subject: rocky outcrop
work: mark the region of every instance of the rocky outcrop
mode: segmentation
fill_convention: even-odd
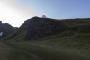
[[[24,23],[20,28],[20,30],[24,30],[27,31],[26,36],[26,38],[30,40],[31,39],[36,39],[50,35],[57,34],[57,33],[65,31],[65,30],[67,26],[61,21],[53,19],[45,18],[34,17],[31,19],[29,19],[26,21]]]
[[[26,20],[22,25],[16,32],[16,33],[10,36],[10,39],[14,38],[12,39],[17,40],[29,40],[38,39],[44,37],[46,37],[50,35],[61,34],[60,36],[64,36],[62,37],[66,36],[70,36],[75,35],[81,33],[90,33],[90,19],[89,18],[81,19],[66,19],[60,20],[47,18],[33,17],[33,18]]]

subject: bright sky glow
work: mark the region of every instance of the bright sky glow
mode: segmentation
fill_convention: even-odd
[[[16,4],[15,3],[15,1],[14,0],[9,2],[8,3],[9,0],[8,1],[6,0],[2,1],[0,0],[1,1],[0,4],[0,21],[2,21],[4,23],[8,23],[15,27],[20,27],[24,21],[34,16],[39,15],[39,14],[34,12],[33,9],[29,8]],[[10,2],[14,3],[15,4],[9,4]]]
[[[61,19],[66,18],[64,19],[71,18],[90,18],[90,0],[0,0],[0,20],[6,23],[12,24],[11,25],[16,27],[20,27],[24,21],[34,16],[40,16],[44,14],[48,17],[52,18]]]
[[[12,8],[7,5],[3,4],[5,3],[0,3],[0,20],[1,20],[5,23],[9,23],[13,25],[14,26],[19,26],[20,25],[19,21],[20,22],[22,23],[22,19],[26,19],[23,17],[22,16],[19,12]]]

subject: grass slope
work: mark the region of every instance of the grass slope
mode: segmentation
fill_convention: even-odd
[[[65,33],[61,34],[63,35],[59,34],[55,35],[46,37],[44,38],[42,38],[36,41],[37,40],[25,41],[9,40],[4,42],[9,46],[11,46],[13,48],[10,55],[10,60],[90,60],[90,43],[89,45],[90,41],[89,42],[90,38],[90,33],[85,33],[75,34],[71,36],[70,36]]]
[[[10,51],[11,48],[5,44],[1,42],[0,43],[0,60],[8,60],[9,55]]]
[[[82,27],[82,26],[85,27],[90,25],[90,19],[72,19],[70,20],[64,20],[64,21],[62,20],[65,24],[66,25],[70,28],[72,28],[72,29],[70,32],[69,30],[56,35],[49,36],[42,38],[41,38],[37,40],[25,40],[26,32],[27,28],[26,30],[21,29],[16,35],[16,36],[11,39],[12,38],[5,40],[7,41],[3,41],[4,44],[2,44],[0,46],[4,46],[3,45],[5,46],[5,48],[3,51],[1,47],[1,50],[0,52],[3,52],[1,53],[2,57],[0,57],[0,60],[6,60],[4,59],[9,60],[90,60],[90,29],[85,29],[84,27],[82,32],[82,29],[77,31],[75,30],[74,32],[74,29],[78,29],[76,28],[77,26]],[[26,27],[28,26],[23,26]]]

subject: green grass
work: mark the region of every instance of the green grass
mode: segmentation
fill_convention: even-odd
[[[15,52],[16,53],[11,54],[10,58],[16,59],[16,60],[20,59],[20,58],[22,55],[24,60],[29,59],[31,59],[30,55],[31,56],[34,57],[32,60],[36,58],[39,58],[35,60],[87,60],[90,58],[86,56],[85,56],[82,54],[80,54],[79,50],[67,49],[63,48],[63,49],[58,48],[60,49],[56,48],[57,49],[50,47],[40,45],[42,46],[38,45],[30,44],[27,43],[29,42],[23,42],[21,43],[13,43],[11,46],[15,48],[14,50],[16,51]],[[15,50],[15,49],[17,49],[17,50]],[[26,56],[23,56],[24,55]],[[29,58],[28,57],[29,55]]]
[[[70,19],[72,20],[68,19],[70,20],[62,20],[62,22],[64,22],[66,26],[70,27],[68,28],[73,28],[73,31],[70,31],[68,30],[62,33],[55,35],[49,36],[42,38],[41,38],[37,40],[25,40],[25,38],[27,30],[27,24],[25,25],[23,25],[23,27],[19,29],[15,36],[12,37],[11,35],[6,37],[5,40],[6,41],[1,41],[0,44],[0,60],[90,60],[90,35],[89,31],[90,31],[89,29],[82,29],[79,31],[74,31],[74,28],[80,26],[84,26],[84,28],[87,24],[89,27],[90,23],[90,20],[88,19]]]
[[[78,34],[78,33],[71,36],[67,35],[67,37],[65,34],[61,36],[61,34],[51,36],[45,37],[47,38],[42,38],[38,40],[25,41],[21,40],[23,41],[19,40],[21,41],[13,40],[8,40],[4,42],[6,44],[12,48],[10,54],[9,60],[90,60],[90,46],[89,42],[90,39],[89,35],[90,37],[90,33],[82,33]]]
[[[9,55],[10,51],[11,48],[5,44],[0,41],[0,60],[8,60]]]

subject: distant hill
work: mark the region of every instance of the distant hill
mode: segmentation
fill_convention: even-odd
[[[12,27],[10,24],[6,23],[2,23],[2,21],[0,21],[0,32],[3,32],[3,36],[2,34],[1,38],[6,37],[6,36],[16,32],[16,30],[17,28]]]
[[[60,33],[66,30],[67,26],[61,21],[48,18],[44,18],[34,17],[30,19],[29,19],[22,24],[22,26],[21,26],[16,34],[16,36],[20,34],[26,33],[24,34],[25,36],[24,35],[25,39],[29,39],[28,40],[32,39],[36,39],[50,35],[52,35]]]
[[[77,19],[68,19],[60,20],[47,18],[33,17],[33,18],[26,20],[18,30],[16,34],[14,34],[12,38],[15,38],[17,41],[18,39],[19,38],[19,40],[22,39],[29,40],[33,39],[37,39],[48,36],[52,35],[61,34],[59,33],[63,34],[61,33],[66,33],[66,35],[72,35],[76,33],[89,33],[90,31],[90,19],[89,18]],[[22,37],[20,38],[19,37]]]

